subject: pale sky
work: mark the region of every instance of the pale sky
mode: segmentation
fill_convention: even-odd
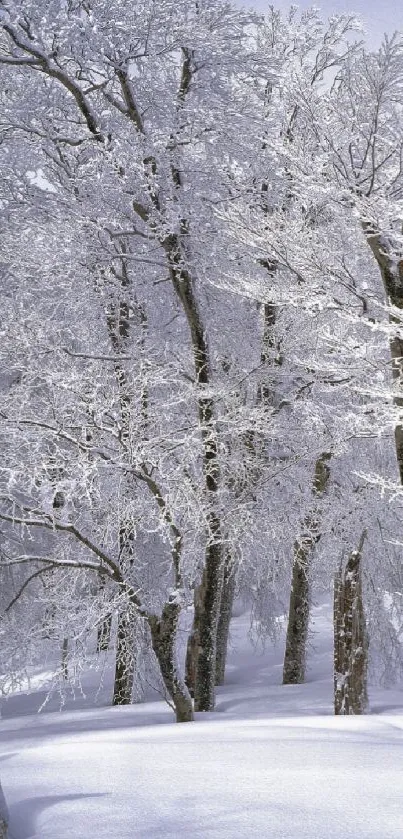
[[[304,9],[313,6],[319,7],[326,19],[334,13],[347,12],[353,12],[363,20],[367,34],[367,41],[372,46],[378,46],[384,32],[392,34],[396,29],[403,33],[403,0],[317,0],[313,2],[309,0],[296,0],[295,4]],[[252,6],[257,9],[263,11],[272,5],[276,8],[288,9],[293,2],[285,0],[242,0],[238,0],[239,5],[248,7]]]

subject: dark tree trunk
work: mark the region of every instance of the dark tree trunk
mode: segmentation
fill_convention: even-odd
[[[112,613],[107,613],[100,621],[97,627],[97,639],[96,652],[100,653],[108,650],[111,640],[111,636],[113,616]],[[105,578],[101,578],[99,585],[99,594],[103,594],[105,590],[106,582]],[[120,536],[120,550],[122,553],[122,538],[124,534],[121,527]]]
[[[212,541],[208,546],[206,552],[206,560],[201,583],[195,593],[195,608],[193,628],[188,649],[191,648],[193,657],[192,668],[194,675],[194,694],[196,711],[209,711],[214,709],[215,697],[216,662],[217,644],[217,632],[223,580],[222,544]]]
[[[8,835],[8,827],[9,817],[8,810],[2,788],[1,783],[0,784],[0,839],[7,839]]]
[[[283,684],[299,684],[304,682],[305,678],[307,644],[308,636],[311,600],[310,579],[310,567],[314,548],[320,537],[319,526],[319,511],[317,505],[307,516],[303,525],[303,531],[295,543],[294,552],[287,632],[283,672]],[[313,489],[314,498],[320,498],[326,491],[330,474],[330,470],[326,462],[330,459],[330,453],[323,453],[316,462]]]
[[[150,616],[148,620],[150,628],[153,649],[159,664],[165,687],[174,705],[177,722],[186,722],[194,720],[191,696],[185,683],[180,674],[177,662],[176,645],[177,626],[181,609],[180,605],[174,601],[169,601],[164,607],[161,617]]]
[[[369,221],[363,221],[362,226],[367,242],[379,268],[385,292],[391,304],[398,308],[403,310],[403,264],[402,253],[398,259],[399,245],[395,246],[379,233]],[[398,381],[400,390],[402,395],[395,398],[395,403],[401,410],[403,406],[403,339],[397,335],[390,342],[390,348],[392,363],[392,374],[394,379]],[[396,424],[395,431],[395,445],[400,481],[403,486],[403,426],[400,422]],[[390,323],[396,322],[398,329],[401,322],[401,317],[395,320],[391,316]]]
[[[202,581],[195,594],[194,624],[188,648],[187,661],[187,682],[194,687],[195,711],[213,711],[215,699],[216,638],[223,576],[224,559],[221,534],[221,524],[217,509],[217,497],[220,485],[220,473],[214,409],[214,403],[207,390],[211,387],[212,374],[206,332],[191,276],[185,265],[187,261],[183,241],[175,234],[171,234],[162,243],[168,258],[170,277],[183,308],[190,329],[198,393],[197,402],[200,432],[203,446],[203,472],[208,509],[207,522],[209,530]],[[187,234],[187,223],[182,221],[182,233]]]
[[[367,685],[368,643],[362,593],[361,570],[362,550],[365,534],[364,532],[358,550],[351,553],[343,571],[342,567],[335,578],[334,591],[334,707],[336,715],[362,714],[366,712],[368,706]]]
[[[224,568],[224,575],[217,632],[216,667],[216,686],[224,684],[228,644],[230,623],[236,587],[236,565],[228,550]]]
[[[201,596],[201,589],[199,585],[195,590],[194,597],[194,617],[191,631],[189,635],[187,643],[185,667],[185,682],[190,694],[193,699],[196,677],[197,649],[198,645],[197,640],[197,634],[196,617],[199,615],[200,607],[198,608],[196,602],[200,592]]]
[[[134,678],[134,642],[133,619],[132,611],[130,610],[121,612],[118,617],[118,623],[116,643],[116,653],[115,674],[112,705],[126,705],[131,703],[132,693]]]
[[[236,574],[231,562],[231,573],[230,564],[226,559],[221,585],[222,587],[219,605],[214,601],[210,614],[211,620],[216,621],[215,644],[215,685],[222,685],[224,680],[226,656],[233,599],[235,590]],[[194,603],[194,618],[191,632],[188,639],[186,658],[186,683],[191,695],[194,696],[195,692],[196,677],[198,658],[201,649],[200,638],[200,628],[203,624],[203,616],[208,625],[209,618],[204,615],[206,601],[207,603],[206,591],[204,587],[205,579],[204,574],[202,582],[195,590]],[[212,649],[212,634],[210,640],[210,649]],[[219,610],[215,616],[215,608]]]
[[[62,675],[64,680],[67,681],[69,677],[68,670],[68,639],[69,638],[65,637],[62,642],[61,665]]]
[[[309,561],[311,548],[310,539],[301,539],[295,547],[289,608],[289,614],[287,630],[285,656],[283,670],[283,684],[299,684],[305,681],[306,656],[310,611],[310,594]]]
[[[120,406],[121,435],[120,442],[125,455],[130,451],[131,393],[127,370],[123,362],[119,361],[119,355],[128,348],[131,335],[131,308],[128,302],[128,292],[131,286],[131,280],[125,257],[122,257],[119,271],[115,264],[110,268],[117,284],[115,299],[112,300],[106,315],[106,323],[112,348],[116,355],[114,364],[115,376],[119,392]],[[115,674],[112,705],[127,705],[131,703],[134,678],[135,657],[134,652],[134,622],[136,618],[133,609],[129,607],[119,612],[116,640]],[[119,568],[124,571],[131,566],[133,548],[133,527],[131,521],[122,519],[119,526]],[[99,630],[97,650],[107,649],[109,642],[108,633],[111,627],[107,625],[108,617]],[[120,247],[124,255],[126,250],[125,244],[121,242]]]
[[[277,310],[276,306],[270,302],[266,302],[263,306],[263,328],[261,354],[261,362],[264,375],[258,391],[258,400],[264,404],[272,407],[275,403],[276,396],[274,374],[275,376],[275,369],[281,366],[283,361],[281,343],[275,333]],[[277,269],[276,263],[272,260],[267,259],[261,261],[262,265],[267,268],[270,277],[274,276]]]
[[[98,627],[97,632],[97,649],[96,647],[97,654],[108,650],[111,638],[112,620],[112,614],[109,614],[102,620]]]

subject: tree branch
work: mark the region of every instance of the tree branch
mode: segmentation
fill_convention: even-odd
[[[81,87],[66,73],[56,65],[52,64],[48,56],[38,48],[34,47],[32,41],[27,41],[19,35],[15,29],[9,24],[5,23],[3,27],[4,30],[18,48],[32,57],[31,59],[24,59],[23,63],[43,73],[51,78],[55,78],[67,91],[71,93],[75,100],[77,105],[83,116],[90,132],[97,141],[104,143],[106,139],[98,127],[98,121]],[[1,59],[2,63],[15,63],[16,57],[12,56],[8,58]]]
[[[6,514],[0,511],[0,519],[8,522],[12,524],[20,524],[26,527],[41,527],[48,530],[64,532],[73,536],[90,551],[97,556],[100,561],[104,563],[106,567],[110,569],[112,578],[117,582],[124,583],[119,566],[103,551],[73,525],[69,524],[65,524],[51,519],[45,520],[17,517]]]
[[[48,572],[52,568],[47,567],[36,570],[32,575],[30,575],[20,588],[17,593],[5,609],[5,613],[7,614],[19,599],[31,581],[38,577],[42,574]]]

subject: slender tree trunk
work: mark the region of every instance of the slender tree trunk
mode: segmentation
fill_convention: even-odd
[[[366,712],[368,704],[367,687],[368,642],[363,604],[361,574],[362,549],[365,537],[364,531],[358,550],[351,553],[343,571],[341,567],[335,578],[334,591],[334,707],[336,715],[362,714]]]
[[[176,644],[177,627],[181,608],[179,604],[174,601],[169,601],[164,607],[161,617],[150,616],[148,620],[150,626],[153,649],[159,664],[164,683],[167,691],[174,704],[177,722],[186,722],[194,720],[191,696],[185,683],[180,674],[177,661]]]
[[[224,681],[230,623],[236,583],[236,572],[232,561],[227,559],[224,568],[220,601],[218,609],[218,615],[211,618],[217,625],[215,636],[215,686],[221,685]],[[203,584],[204,580],[196,589],[194,598],[195,614],[192,629],[188,640],[186,658],[186,683],[191,695],[195,695],[196,669],[201,647],[200,640],[200,629],[205,608],[206,594]],[[210,637],[210,649],[212,649],[212,637]],[[214,608],[217,608],[217,601],[214,601]],[[206,618],[208,627],[210,620]],[[198,711],[204,709],[197,706]],[[200,697],[199,702],[203,702]]]
[[[264,404],[273,407],[276,395],[274,381],[274,368],[281,367],[283,362],[281,344],[275,333],[277,310],[276,306],[270,302],[266,302],[263,306],[263,328],[261,354],[261,362],[264,373],[263,378],[258,391],[258,400]],[[276,273],[276,264],[271,260],[262,260],[262,265],[267,268],[270,278]]]
[[[0,781],[0,839],[7,839],[8,835],[8,825],[9,819],[8,810]]]
[[[67,681],[69,677],[68,670],[68,639],[69,638],[65,637],[62,642],[61,665],[62,675],[64,680]]]
[[[294,553],[285,654],[283,669],[283,684],[299,684],[305,681],[306,656],[311,602],[310,569],[313,551],[320,537],[319,526],[319,511],[316,505],[305,519],[302,532],[296,541],[294,547]],[[321,454],[316,462],[313,489],[313,495],[317,498],[322,496],[326,491],[330,474],[330,470],[327,463],[331,455],[326,452]]]
[[[112,614],[108,614],[101,622],[98,626],[97,631],[97,645],[96,652],[100,653],[108,650],[111,638],[112,622]]]
[[[107,613],[105,617],[103,617],[97,627],[97,639],[96,652],[99,653],[107,651],[111,640],[111,636],[113,616],[112,613]],[[100,594],[104,592],[106,583],[105,579],[101,578],[99,586],[99,592]]]
[[[115,674],[112,705],[126,705],[131,703],[132,693],[134,678],[134,666],[135,662],[134,653],[134,629],[133,625],[134,617],[130,608],[120,613],[118,617],[118,622],[116,642],[116,651]]]
[[[196,378],[198,390],[197,403],[200,430],[203,448],[203,471],[208,509],[206,518],[209,532],[205,555],[205,563],[201,583],[195,594],[194,624],[189,643],[188,662],[192,661],[192,667],[188,666],[188,673],[192,669],[194,685],[195,711],[209,711],[214,709],[215,697],[216,640],[224,566],[224,554],[222,544],[221,523],[217,508],[217,498],[220,486],[220,473],[213,399],[206,392],[211,386],[212,374],[206,332],[196,296],[192,277],[184,266],[187,260],[182,241],[177,235],[171,234],[162,243],[167,255],[171,279],[186,316],[191,336]],[[182,221],[182,233],[187,233],[187,223]]]
[[[283,669],[283,684],[299,684],[305,681],[306,656],[310,611],[310,594],[309,563],[311,547],[309,536],[305,541],[303,537],[295,544],[288,620],[285,655]]]
[[[132,331],[131,310],[128,300],[131,289],[131,279],[124,256],[120,261],[120,271],[115,265],[111,265],[111,271],[116,283],[116,291],[106,315],[106,323],[112,348],[116,354],[114,365],[115,377],[119,392],[121,423],[121,444],[123,453],[129,458],[130,448],[130,427],[132,406],[130,384],[125,364],[119,360],[119,355],[128,349]],[[116,640],[115,674],[112,705],[126,705],[131,703],[134,678],[135,657],[134,652],[134,622],[136,618],[134,610],[129,607],[119,612]],[[131,567],[133,549],[133,528],[131,522],[122,520],[119,527],[119,567],[124,570]],[[108,627],[105,621],[98,634],[98,650],[108,648]],[[120,246],[124,255],[126,251],[125,243],[121,241]]]
[[[398,249],[377,231],[369,221],[362,221],[362,226],[370,249],[378,266],[386,294],[391,304],[398,308],[403,310],[403,258],[397,259],[397,253]],[[402,395],[395,398],[395,403],[399,408],[403,409],[403,339],[397,335],[390,341],[390,348],[392,363],[392,377],[399,382],[399,387]],[[403,486],[403,426],[400,421],[395,428],[395,446],[400,479]],[[397,327],[401,323],[401,319],[396,319]],[[393,318],[389,318],[391,323],[395,322]]]
[[[228,644],[230,623],[236,587],[236,568],[235,563],[229,551],[227,553],[224,569],[224,575],[217,632],[216,669],[216,686],[224,684]]]
[[[206,552],[206,559],[201,584],[198,588],[195,600],[194,630],[196,638],[196,657],[194,695],[196,711],[209,711],[214,709],[215,701],[215,690],[217,643],[217,633],[223,580],[222,543],[212,541],[208,546]]]
[[[202,609],[203,603],[203,595],[202,588],[200,585],[195,588],[194,597],[194,616],[191,630],[188,637],[187,644],[185,666],[185,682],[190,694],[193,699],[196,679],[196,670],[198,651],[198,619]],[[200,596],[201,601],[200,605],[197,601]]]

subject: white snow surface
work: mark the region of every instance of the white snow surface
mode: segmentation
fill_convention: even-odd
[[[10,813],[10,839],[175,839],[191,837],[202,839],[263,839],[403,839],[403,691],[376,690],[371,693],[371,714],[363,717],[333,717],[332,712],[331,634],[330,609],[323,605],[315,609],[308,681],[304,686],[281,686],[281,662],[284,644],[268,645],[264,652],[254,649],[248,638],[248,619],[245,614],[233,619],[227,684],[219,689],[215,713],[197,715],[196,723],[179,725],[172,722],[172,710],[162,701],[150,701],[124,708],[90,706],[91,695],[78,711],[68,702],[62,712],[29,713],[37,699],[35,692],[20,694],[3,703],[3,719],[0,725],[0,774]]]

